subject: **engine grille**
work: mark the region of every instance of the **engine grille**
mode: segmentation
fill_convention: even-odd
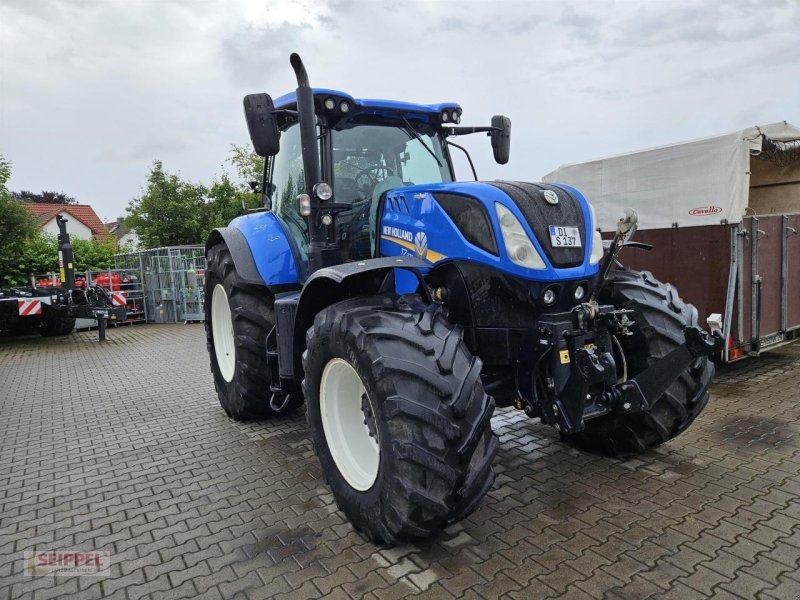
[[[487,182],[505,192],[519,208],[553,267],[560,268],[576,267],[582,264],[587,242],[585,238],[585,226],[583,214],[579,201],[569,192],[556,186],[540,183],[533,183],[502,181]],[[578,226],[582,248],[553,248],[550,241],[549,226]],[[550,190],[558,196],[559,202],[554,205],[544,199],[544,190]]]

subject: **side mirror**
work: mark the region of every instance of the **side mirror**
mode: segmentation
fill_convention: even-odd
[[[253,94],[245,96],[243,103],[245,115],[252,144],[255,151],[259,156],[264,157],[276,155],[279,150],[280,133],[277,126],[277,121],[273,113],[274,107],[271,97],[265,93]]]
[[[493,150],[495,161],[499,164],[505,164],[508,162],[510,153],[510,136],[511,122],[509,118],[501,115],[494,115],[491,120],[491,126],[497,129],[490,132],[491,143]]]

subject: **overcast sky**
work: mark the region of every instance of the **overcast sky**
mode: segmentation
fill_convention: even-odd
[[[129,200],[138,195],[154,158],[189,180],[207,183],[224,169],[230,144],[249,141],[240,105],[243,94],[265,91],[276,97],[295,87],[287,55],[297,50],[306,62],[312,85],[340,89],[358,97],[379,97],[426,103],[455,100],[464,108],[463,124],[487,125],[493,114],[505,114],[513,120],[511,161],[505,166],[494,165],[486,136],[465,137],[482,179],[501,178],[536,181],[559,165],[782,120],[800,125],[800,4],[799,0],[736,1],[562,2],[465,2],[230,0],[0,0],[0,153],[14,163],[10,189],[63,191],[90,205],[107,221],[123,214]]]

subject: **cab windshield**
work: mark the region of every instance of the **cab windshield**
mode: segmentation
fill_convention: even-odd
[[[334,180],[333,184],[336,201],[340,203],[352,203],[371,202],[377,206],[380,196],[387,190],[410,185],[452,181],[452,176],[445,156],[441,137],[431,128],[424,124],[393,120],[390,124],[365,123],[356,121],[345,121],[334,127],[332,133],[332,159]]]

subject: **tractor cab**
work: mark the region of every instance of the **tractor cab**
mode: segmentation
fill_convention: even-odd
[[[322,180],[331,186],[335,203],[340,205],[336,220],[336,236],[345,260],[358,260],[372,257],[374,253],[376,224],[381,197],[389,190],[419,184],[451,182],[454,178],[448,146],[441,124],[443,114],[451,122],[460,120],[461,108],[454,104],[418,105],[378,100],[356,100],[338,91],[314,89],[314,98]],[[305,191],[301,136],[297,115],[295,93],[277,99],[274,106],[279,116],[277,123],[280,134],[280,151],[269,160],[264,189],[268,191],[266,201],[289,228],[303,255],[307,255],[308,233],[307,218],[301,214],[297,199]]]
[[[495,117],[492,127],[458,127],[463,109],[456,103],[421,104],[375,99],[357,99],[341,91],[306,87],[272,100],[267,94],[253,94],[245,98],[245,109],[252,139],[258,153],[267,156],[262,184],[264,202],[282,221],[296,246],[302,262],[307,262],[314,231],[309,232],[309,219],[325,230],[326,243],[336,256],[324,264],[372,258],[377,254],[377,225],[384,195],[390,190],[416,185],[454,182],[455,178],[447,137],[482,131],[490,133],[498,162],[508,161],[510,121],[504,117]],[[301,122],[314,123],[313,149],[306,147],[306,152],[314,151],[318,173],[305,173],[303,126]],[[331,192],[326,198],[318,197],[314,191],[318,182]],[[298,92],[307,96],[309,101],[298,101]],[[302,110],[311,113],[304,120]]]

